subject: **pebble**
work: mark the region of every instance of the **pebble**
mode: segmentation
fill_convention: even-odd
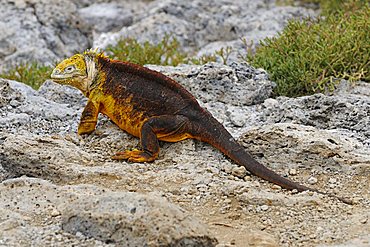
[[[309,177],[307,181],[308,183],[312,185],[317,183],[318,181],[318,179],[314,177]]]
[[[364,218],[360,220],[360,223],[365,224],[367,223],[368,219],[366,218]]]
[[[232,202],[232,200],[228,198],[224,200],[224,203],[228,204]]]
[[[58,210],[54,209],[53,209],[50,214],[51,214],[52,217],[55,217],[61,215],[61,214]]]
[[[77,231],[75,235],[76,235],[76,237],[80,238],[84,238],[85,237],[81,232]]]
[[[267,108],[271,108],[277,105],[278,105],[278,101],[275,99],[270,98],[266,99],[263,103],[263,106]]]
[[[289,175],[290,175],[294,176],[298,174],[297,170],[293,168],[289,170]]]
[[[233,175],[240,178],[244,178],[246,176],[247,172],[245,167],[241,166],[236,166],[232,168],[232,173],[231,171],[232,175]]]
[[[281,186],[277,185],[273,185],[272,188],[274,190],[281,190],[282,189]]]
[[[263,205],[260,207],[262,211],[267,211],[269,208],[269,206],[267,205]]]

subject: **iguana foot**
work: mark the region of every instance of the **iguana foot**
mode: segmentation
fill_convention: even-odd
[[[157,155],[153,155],[145,151],[144,151],[136,149],[132,150],[124,150],[126,151],[116,153],[112,158],[112,159],[117,160],[127,160],[130,162],[136,162],[140,163],[145,162],[150,162],[154,161],[157,157]]]

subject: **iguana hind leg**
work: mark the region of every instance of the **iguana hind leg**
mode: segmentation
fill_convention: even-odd
[[[112,157],[113,159],[122,160],[127,160],[133,162],[151,162],[155,160],[158,156],[160,150],[158,140],[173,142],[183,140],[191,136],[187,133],[189,122],[188,118],[180,115],[165,115],[148,119],[143,125],[141,130],[140,139],[142,149],[127,150],[119,153]]]

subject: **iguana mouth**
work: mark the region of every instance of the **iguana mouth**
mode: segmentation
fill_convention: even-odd
[[[62,72],[58,69],[54,69],[52,72],[51,76],[50,74],[51,79],[56,80],[56,81],[68,79],[66,76],[66,75],[60,73]]]
[[[63,83],[64,81],[64,84],[68,84],[67,82],[72,79],[78,77],[82,75],[78,74],[62,74],[60,70],[58,69],[54,69],[50,76],[50,78],[54,81],[58,83]]]

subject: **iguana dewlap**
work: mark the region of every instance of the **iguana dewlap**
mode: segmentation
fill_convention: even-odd
[[[78,88],[88,99],[88,103],[83,111],[78,129],[78,135],[89,134],[95,130],[99,112],[107,116],[122,129],[135,136],[140,138],[142,150],[127,150],[116,154],[113,159],[123,159],[134,162],[150,162],[156,159],[160,150],[158,140],[170,142],[175,142],[190,138],[201,140],[210,144],[255,175],[287,189],[302,191],[308,190],[320,192],[284,178],[259,163],[254,159],[240,146],[226,129],[206,110],[201,107],[193,96],[177,82],[158,72],[131,63],[112,60],[102,54],[92,51],[88,51],[83,54],[77,54],[61,62],[53,71],[51,77],[55,82],[72,86]]]

